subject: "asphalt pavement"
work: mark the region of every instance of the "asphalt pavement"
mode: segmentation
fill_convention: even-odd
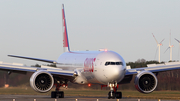
[[[0,101],[180,101],[178,100],[171,100],[155,99],[144,99],[130,98],[114,99],[109,99],[105,97],[89,97],[73,96],[65,96],[65,98],[50,98],[50,96],[46,95],[0,95]]]

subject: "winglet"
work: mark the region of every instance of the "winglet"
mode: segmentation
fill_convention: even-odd
[[[62,4],[62,17],[63,29],[62,27],[63,31],[63,44],[64,52],[69,52],[70,51],[69,44],[67,31],[66,22],[64,8],[64,4]]]

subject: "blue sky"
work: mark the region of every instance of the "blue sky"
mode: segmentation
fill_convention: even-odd
[[[66,5],[65,6],[65,12],[69,38],[69,42],[71,50],[98,50],[102,48],[107,48],[108,50],[112,50],[118,53],[123,56],[126,62],[135,61],[139,59],[143,58],[147,60],[158,60],[158,53],[155,59],[155,54],[157,46],[152,34],[153,33],[159,42],[165,38],[163,45],[161,48],[161,61],[169,61],[169,50],[165,54],[164,52],[167,48],[169,44],[169,34],[171,29],[171,42],[173,46],[173,60],[179,60],[178,53],[179,44],[173,39],[176,38],[180,40],[180,0],[136,0],[138,1],[130,0],[83,0],[35,0],[28,1],[22,0],[0,0],[0,61],[8,62],[12,62],[23,63],[29,65],[38,63],[41,64],[47,64],[40,62],[32,61],[7,57],[8,54],[10,54],[56,60],[63,52],[62,39],[62,4]]]

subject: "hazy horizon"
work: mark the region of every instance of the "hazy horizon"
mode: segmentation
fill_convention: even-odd
[[[180,40],[180,11],[180,1],[176,0],[171,1],[167,0],[161,0],[157,1],[153,0],[145,0],[147,1],[140,0],[136,1],[130,0],[116,0],[112,1],[102,0],[93,0],[89,1],[77,0],[76,1],[70,0],[55,0],[51,1],[47,0],[39,0],[37,1],[33,0],[29,1],[19,0],[0,0],[0,14],[1,12],[0,21],[0,47],[0,61],[12,63],[12,62],[21,63],[28,65],[41,64],[46,64],[46,63],[28,60],[12,58],[6,55],[11,54],[45,59],[56,60],[63,53],[62,30],[62,4],[64,4],[69,42],[70,48],[72,51],[81,50],[98,50],[104,48],[114,51],[118,53],[124,58],[126,62],[133,62],[139,59],[152,60],[158,60],[158,51],[155,59],[155,54],[157,45],[152,35],[152,32],[156,38],[159,42],[164,39],[163,46],[161,46],[161,61],[169,62],[169,51],[165,52],[169,45],[169,35],[171,29],[171,42],[173,46],[173,60],[180,60],[178,56],[179,45],[177,41],[174,40],[174,38]]]

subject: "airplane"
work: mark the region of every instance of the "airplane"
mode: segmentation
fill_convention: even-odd
[[[69,45],[67,29],[64,8],[64,4],[62,4],[62,10],[63,32],[63,45],[64,53],[60,55],[57,61],[53,60],[44,59],[28,57],[12,55],[7,56],[18,58],[33,60],[50,63],[53,63],[57,65],[57,67],[44,68],[42,67],[31,67],[19,65],[7,64],[0,63],[0,70],[8,71],[9,74],[13,72],[22,73],[31,72],[33,73],[30,79],[30,86],[36,91],[41,93],[45,93],[51,90],[55,84],[56,90],[51,92],[51,98],[59,97],[60,98],[64,98],[64,92],[60,91],[60,87],[68,87],[67,83],[69,82],[86,85],[91,84],[97,84],[102,86],[100,87],[109,87],[110,89],[108,94],[108,98],[116,99],[122,98],[122,93],[117,91],[120,84],[125,84],[129,83],[132,79],[133,75],[135,75],[134,84],[135,82],[135,87],[139,92],[147,94],[152,92],[156,89],[158,82],[156,75],[160,72],[167,71],[176,69],[180,69],[180,62],[172,63],[167,63],[159,65],[152,64],[147,67],[138,68],[132,69],[126,65],[126,63],[122,56],[117,53],[113,51],[110,51],[106,49],[102,49],[98,51],[71,51]]]

